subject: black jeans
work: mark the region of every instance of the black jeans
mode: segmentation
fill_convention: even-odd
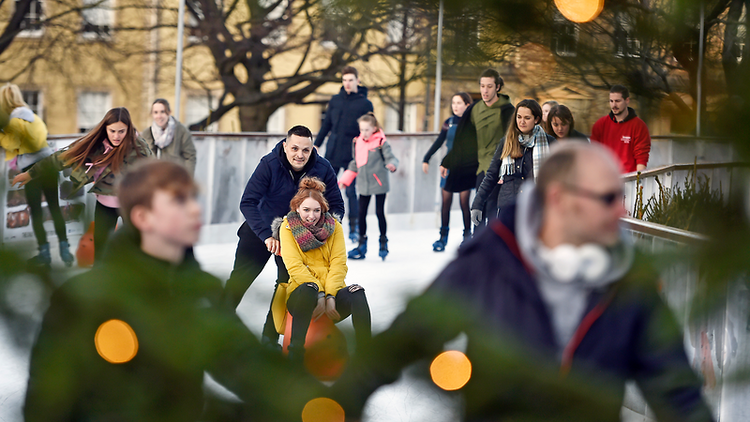
[[[336,308],[342,321],[351,315],[354,329],[357,350],[363,350],[371,336],[371,315],[364,288],[355,284],[340,289],[335,296]],[[287,302],[287,308],[293,319],[289,349],[299,351],[304,350],[304,342],[312,318],[312,314],[317,304],[318,286],[313,283],[305,283],[294,290],[290,295]]]
[[[362,242],[366,235],[367,227],[366,218],[371,197],[371,195],[359,195],[359,224],[360,242]],[[387,225],[384,209],[386,194],[381,194],[375,195],[376,214],[378,219],[380,235],[382,237],[386,237]]]
[[[247,290],[262,271],[272,254],[266,247],[265,243],[252,230],[245,221],[237,232],[239,240],[235,255],[235,259],[232,273],[226,283],[224,294],[226,304],[232,309],[236,309]],[[288,273],[281,257],[273,255],[277,266],[277,272],[276,289],[279,283],[286,283],[289,279]],[[263,330],[263,335],[272,339],[279,337],[274,326],[271,311],[269,310]]]
[[[45,171],[38,177],[28,182],[24,187],[24,191],[29,208],[32,226],[38,245],[43,245],[48,243],[46,232],[43,226],[44,220],[42,204],[42,194],[44,194],[57,236],[59,241],[67,241],[65,222],[59,206],[58,189],[58,172],[50,171]],[[28,170],[30,166],[23,170]]]
[[[95,208],[94,247],[94,257],[95,263],[100,262],[103,252],[104,252],[107,240],[116,227],[117,220],[119,216],[119,208],[111,208],[103,205],[97,201]]]
[[[501,185],[495,185],[495,186],[486,200],[481,221],[479,225],[474,229],[474,233],[478,233],[480,229],[486,227],[490,219],[493,219],[497,217],[498,209],[498,197]],[[476,191],[478,191],[486,172],[482,172],[477,176]]]
[[[356,188],[356,177],[350,185],[346,187],[345,194],[347,198],[349,209],[349,223],[350,229],[354,229],[356,225],[358,217],[359,211],[357,195]],[[341,168],[346,172],[347,167],[334,167],[334,172],[337,176]],[[343,215],[342,220],[343,222]]]

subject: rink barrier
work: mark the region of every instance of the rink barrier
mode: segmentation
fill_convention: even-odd
[[[660,261],[668,263],[660,268],[661,294],[675,314],[684,331],[684,345],[689,361],[704,382],[703,392],[713,412],[714,420],[725,422],[750,421],[750,379],[735,383],[722,381],[750,368],[750,282],[747,275],[727,285],[723,305],[714,307],[710,313],[703,315],[691,314],[691,308],[696,302],[701,270],[697,262],[686,257],[710,240],[703,235],[631,218],[622,218],[624,229],[631,234],[638,247],[651,254],[668,253],[672,256],[685,256],[685,259]],[[656,422],[655,416],[633,383],[627,386],[622,415],[622,422]]]
[[[201,243],[218,243],[236,240],[235,234],[243,219],[239,209],[239,202],[246,183],[262,156],[268,153],[286,135],[263,133],[226,133],[194,132],[193,137],[197,152],[195,177],[201,187],[200,201],[203,208],[204,227]],[[392,133],[386,135],[395,155],[400,161],[399,169],[391,175],[391,189],[386,200],[386,211],[394,229],[429,228],[438,228],[440,224],[439,213],[441,199],[439,183],[438,167],[445,153],[443,147],[432,157],[428,174],[422,173],[422,159],[436,138],[436,133]],[[675,163],[692,162],[695,156],[699,162],[732,161],[734,154],[731,146],[718,139],[687,137],[663,137],[653,136],[649,168]],[[94,198],[86,194],[87,205],[83,225],[93,220]],[[51,135],[50,140],[71,141],[81,135]],[[30,239],[15,246],[34,248],[33,241]],[[7,182],[0,185],[0,193],[4,199],[7,195]],[[6,163],[0,159],[0,173],[7,174]],[[459,210],[458,200],[453,200],[453,211]],[[52,235],[49,240],[56,244],[56,236]],[[319,151],[324,155],[326,143]]]

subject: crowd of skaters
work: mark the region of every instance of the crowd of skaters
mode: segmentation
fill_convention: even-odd
[[[91,273],[74,279],[53,299],[32,358],[26,415],[29,420],[88,415],[107,418],[111,402],[121,415],[156,414],[164,388],[129,374],[126,380],[155,395],[148,400],[130,390],[95,391],[105,376],[95,371],[64,380],[77,388],[54,399],[63,401],[53,415],[31,404],[46,400],[58,379],[45,374],[58,357],[50,355],[65,339],[62,315],[80,302],[94,279],[107,278],[113,268],[144,272],[169,293],[158,305],[204,322],[196,329],[202,336],[211,325],[203,311],[185,308],[187,301],[204,298],[213,318],[232,327],[216,336],[217,347],[184,367],[158,358],[158,348],[137,363],[153,368],[170,363],[172,381],[187,381],[191,399],[175,398],[172,410],[195,421],[204,410],[195,405],[196,371],[208,371],[252,407],[248,414],[282,415],[275,402],[258,403],[264,381],[280,389],[299,381],[297,401],[320,394],[335,397],[354,418],[377,386],[391,382],[404,365],[437,353],[440,345],[459,332],[471,333],[469,340],[478,344],[476,321],[492,320],[484,329],[493,335],[511,335],[543,359],[555,360],[566,371],[578,366],[602,370],[618,379],[637,379],[652,397],[662,420],[712,420],[677,334],[658,346],[648,325],[659,322],[680,333],[650,281],[632,286],[631,274],[645,271],[635,264],[633,248],[619,236],[618,221],[623,214],[621,173],[645,169],[650,148],[648,129],[629,106],[629,90],[617,84],[609,90],[610,113],[596,122],[589,137],[576,130],[573,115],[566,105],[525,99],[514,104],[503,92],[503,78],[491,68],[479,77],[480,99],[474,102],[464,91],[451,97],[451,114],[424,159],[423,170],[428,173],[430,159],[444,143],[448,151],[440,165],[442,197],[440,237],[432,249],[444,252],[449,230],[449,212],[453,193],[459,192],[463,221],[463,240],[457,257],[424,294],[413,300],[389,330],[372,339],[369,307],[363,286],[346,282],[347,261],[364,259],[367,253],[366,213],[373,194],[379,226],[379,257],[388,256],[384,203],[389,187],[388,175],[399,167],[353,66],[342,70],[342,90],[333,97],[317,139],[305,126],[295,126],[260,162],[247,184],[240,203],[243,216],[232,274],[219,293],[212,278],[200,272],[191,252],[201,212],[195,209],[195,150],[187,130],[171,116],[168,102],[157,99],[152,106],[153,125],[138,135],[125,108],[112,109],[94,130],[71,145],[28,166],[12,181],[23,186],[46,172],[73,166],[79,188],[91,181],[97,198],[96,224],[107,230],[97,244],[97,263]],[[304,377],[305,334],[310,321],[324,315],[337,323],[351,314],[357,340],[354,361],[331,391]],[[273,255],[278,276],[260,342],[238,325],[234,311],[246,291]],[[85,305],[91,312],[69,323],[86,334],[100,320],[129,313],[141,298],[145,309],[155,305],[123,277],[110,277],[109,290],[89,297],[96,302]],[[293,318],[287,368],[276,361],[287,314]],[[466,420],[478,420],[503,411],[473,402],[467,391]],[[274,380],[250,374],[241,365],[268,363],[283,374]],[[341,189],[347,189],[349,238],[357,246],[346,252],[343,224],[346,210]],[[124,229],[103,248],[118,212],[126,222]],[[602,321],[588,337],[580,324],[592,316]],[[61,354],[80,363],[82,350],[68,347]],[[613,327],[631,327],[624,339],[611,339]],[[201,288],[179,287],[182,277]],[[325,158],[317,153],[328,134]],[[261,358],[237,359],[237,353],[248,353]],[[462,315],[441,327],[446,315]],[[107,376],[121,376],[116,369],[106,368]],[[616,394],[622,395],[624,384],[614,383]],[[112,295],[126,292],[130,303]],[[231,372],[249,377],[239,383]],[[34,152],[16,148],[17,155]],[[144,331],[158,337],[152,326]],[[120,208],[123,196],[130,205]],[[168,160],[155,163],[149,156]],[[106,312],[93,308],[106,304]],[[149,270],[137,264],[154,264]],[[477,191],[470,205],[471,190]],[[659,384],[660,377],[673,377]]]

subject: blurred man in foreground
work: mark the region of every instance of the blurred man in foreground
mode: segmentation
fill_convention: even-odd
[[[404,365],[439,354],[445,342],[463,332],[468,336],[467,355],[473,365],[471,378],[462,390],[468,420],[566,420],[619,421],[626,379],[635,380],[660,421],[712,421],[712,416],[701,395],[701,384],[688,364],[679,327],[657,292],[658,276],[620,233],[619,220],[625,213],[622,203],[623,187],[617,161],[603,146],[569,142],[558,147],[541,166],[536,186],[522,191],[516,205],[503,210],[499,218],[467,245],[422,296],[413,300],[388,330],[373,339],[372,353],[360,355],[334,387],[334,395],[343,404],[349,418],[356,418],[369,394],[383,384],[395,381]]]

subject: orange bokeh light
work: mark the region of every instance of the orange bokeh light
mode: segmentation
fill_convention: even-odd
[[[303,409],[302,414],[302,422],[345,422],[345,413],[342,407],[334,400],[327,398],[315,398],[308,402]]]
[[[138,339],[133,329],[126,323],[120,320],[112,319],[100,325],[95,334],[95,343],[96,349],[99,355],[108,362],[116,364],[128,362],[136,356],[138,349]]]
[[[602,11],[604,4],[604,0],[555,0],[555,4],[562,15],[569,20],[573,22],[580,23],[588,22],[596,18]]]
[[[457,390],[463,387],[469,380],[471,376],[472,368],[471,362],[465,354],[459,351],[446,351],[437,356],[432,362],[430,366],[430,372],[433,382],[439,387],[448,391]]]

